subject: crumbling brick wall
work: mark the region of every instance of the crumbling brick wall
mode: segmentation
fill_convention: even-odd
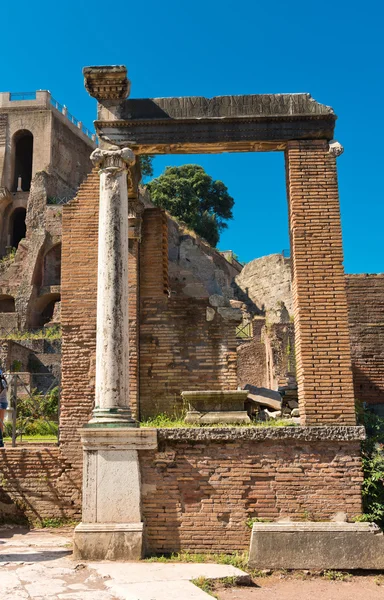
[[[181,413],[182,407],[181,392],[186,390],[213,389],[237,389],[236,338],[236,324],[232,321],[227,321],[216,313],[212,321],[207,321],[208,298],[193,297],[184,293],[182,281],[174,279],[168,296],[168,283],[167,220],[158,208],[144,212],[140,268],[140,418],[162,413]]]
[[[355,396],[358,400],[372,404],[384,403],[384,274],[363,274],[359,275],[346,275],[350,333],[351,339],[352,365],[354,382]]]
[[[362,474],[359,442],[340,438],[332,428],[290,428],[266,430],[255,429],[219,430],[158,430],[159,450],[140,452],[142,480],[143,510],[149,552],[169,552],[182,549],[196,551],[224,551],[244,550],[249,547],[250,531],[246,521],[255,517],[275,520],[281,517],[289,517],[295,520],[328,520],[338,512],[345,512],[349,520],[361,512],[361,493]]]
[[[262,330],[265,324],[265,319],[260,318],[252,321],[252,340],[242,342],[238,345],[237,352],[237,378],[238,386],[242,388],[247,384],[259,387],[267,387],[267,371],[266,350],[264,342],[262,338]]]

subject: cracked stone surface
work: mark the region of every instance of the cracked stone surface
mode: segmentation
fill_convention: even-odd
[[[177,600],[208,600],[212,597],[193,584],[191,580],[201,577],[216,579],[231,576],[246,577],[245,573],[229,565],[143,562],[128,563],[106,562],[90,563],[73,561],[71,548],[72,530],[67,530],[54,532],[45,530],[28,531],[17,528],[0,529],[0,600]]]

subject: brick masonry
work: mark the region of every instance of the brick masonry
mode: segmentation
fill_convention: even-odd
[[[279,433],[280,439],[253,432],[248,429],[233,431],[231,439],[215,431],[200,433],[196,437],[193,430],[159,430],[159,450],[140,453],[142,472],[143,496],[143,509],[149,552],[169,552],[181,549],[196,551],[223,551],[244,550],[249,547],[250,530],[245,521],[254,517],[272,520],[287,516],[295,520],[329,520],[336,512],[346,512],[349,519],[361,512],[361,487],[362,477],[359,440],[345,440],[320,439],[320,435],[308,435],[308,428],[304,428],[303,436]]]
[[[343,268],[343,258],[336,164],[336,159],[328,150],[328,143],[324,141],[315,142],[302,141],[288,143],[286,152],[287,180],[292,261],[292,284],[296,342],[297,375],[302,419],[305,424],[339,423],[355,425],[355,415],[345,278]]]
[[[15,520],[24,516],[34,523],[38,523],[45,519],[55,518],[62,519],[79,519],[81,514],[81,479],[76,472],[71,469],[71,465],[65,460],[62,453],[58,447],[52,446],[50,447],[9,448],[1,453],[0,470],[0,520]]]
[[[372,404],[384,404],[384,274],[373,275],[368,273],[359,275],[346,275],[350,333],[351,339],[352,363],[355,396],[358,400]]]
[[[220,438],[219,432],[200,433],[194,438],[189,430],[179,430],[178,434],[159,432],[159,450],[140,453],[143,485],[143,508],[150,552],[182,549],[226,551],[248,547],[250,531],[245,524],[247,518],[290,516],[295,519],[328,519],[336,512],[345,510],[350,518],[361,511],[360,488],[362,479],[359,438],[346,439],[335,430],[324,441],[307,433],[294,439],[294,434],[250,434],[243,429],[233,430],[228,438]],[[6,491],[31,516],[79,516],[82,457],[78,428],[88,420],[94,400],[98,201],[99,177],[94,170],[81,187],[78,196],[63,209],[62,294],[63,361],[60,448],[6,450],[0,467]],[[217,314],[212,322],[206,320],[207,299],[186,297],[175,284],[168,299],[165,220],[160,210],[144,211],[143,231],[147,232],[139,252],[137,242],[130,240],[131,281],[140,281],[140,304],[136,284],[130,286],[131,353],[130,380],[136,411],[139,388],[143,412],[150,414],[169,407],[169,399],[177,408],[181,390],[205,387],[230,389],[236,387],[236,345],[234,323],[225,326]],[[317,288],[311,297],[320,314],[328,286],[340,284],[340,265],[331,258],[327,283],[306,265],[305,253],[316,255],[317,246],[308,244],[297,229],[298,223],[291,217],[291,234],[301,263],[300,280],[296,290],[298,309],[303,310],[301,342],[309,335],[315,336],[319,347],[310,346],[310,355],[301,354],[302,374],[314,373],[310,360],[329,366],[331,379],[313,393],[302,375],[307,420],[336,422],[339,408],[346,411],[345,421],[350,422],[348,396],[338,394],[338,382],[344,393],[346,363],[343,358],[345,304],[332,306],[340,318],[324,342],[321,331],[323,321],[306,309],[304,292],[307,286]],[[321,202],[330,205],[324,219],[329,255],[334,243],[338,252],[339,227],[333,188],[335,180],[334,159],[326,154],[323,144],[307,147],[301,144],[288,150],[291,209],[295,205],[299,217],[316,240],[315,220],[307,222],[312,212],[312,204],[305,206],[302,197],[305,191],[312,198],[310,169],[314,168],[316,185],[326,190]],[[301,182],[297,193],[296,172],[302,162],[306,180]],[[138,315],[140,319],[140,346],[136,331]],[[329,346],[335,355],[321,354]],[[325,323],[331,323],[330,314],[326,313]],[[318,400],[318,412],[313,405],[313,398]],[[346,290],[341,286],[340,298]]]

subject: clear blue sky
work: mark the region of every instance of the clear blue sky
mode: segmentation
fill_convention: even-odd
[[[47,89],[77,117],[90,127],[96,114],[96,102],[88,96],[83,86],[81,70],[84,65],[126,64],[132,84],[131,97],[243,94],[291,92],[310,92],[317,101],[333,106],[338,117],[335,137],[345,146],[345,153],[338,160],[346,272],[384,272],[383,132],[383,5],[378,1],[330,0],[319,3],[312,0],[274,1],[244,0],[238,3],[227,0],[174,0],[130,2],[56,2],[20,0],[2,5],[2,49],[0,90],[13,92]],[[214,178],[223,180],[236,202],[233,220],[219,243],[220,249],[233,249],[244,261],[289,247],[283,154],[279,153],[257,153],[193,157],[168,156],[155,159],[156,176],[168,165],[198,161]]]

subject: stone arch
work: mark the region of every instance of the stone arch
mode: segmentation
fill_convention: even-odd
[[[55,308],[57,303],[60,302],[60,293],[49,293],[41,296],[36,299],[32,312],[31,317],[31,327],[36,328],[42,327],[51,321],[54,314]]]
[[[30,188],[32,177],[33,153],[33,135],[29,130],[23,129],[15,133],[12,140],[13,171],[12,184],[12,192],[21,191],[28,192]],[[19,178],[21,178],[21,190],[19,184]]]
[[[44,256],[43,263],[42,286],[51,286],[60,285],[61,277],[61,243],[57,243],[48,250]]]
[[[20,242],[26,235],[26,208],[22,207],[17,207],[12,213],[9,220],[9,230],[10,246],[16,248],[17,248]]]
[[[13,296],[5,294],[0,294],[0,313],[14,313],[15,311],[15,300]]]

